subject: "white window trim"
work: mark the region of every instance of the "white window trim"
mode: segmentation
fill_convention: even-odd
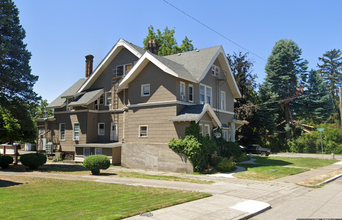
[[[79,139],[80,137],[80,123],[78,122],[79,123],[74,123],[73,126],[73,140],[75,141],[76,140],[75,137],[75,125],[78,124],[79,125],[79,129],[78,134],[79,132],[78,137]]]
[[[213,95],[212,94],[212,87],[208,86],[204,84],[200,84],[199,89],[199,96],[200,104],[206,104],[207,94],[207,88],[210,88],[210,103],[207,103],[212,106]],[[201,96],[200,89],[201,86],[204,86],[204,103],[201,102],[200,97]]]
[[[147,138],[148,136],[148,125],[139,125],[138,136],[140,138]],[[141,136],[141,127],[146,127],[146,136]]]
[[[66,124],[64,123],[60,123],[59,126],[59,141],[65,141],[66,129]],[[64,139],[61,138],[61,125],[64,124]]]
[[[225,111],[226,109],[226,92],[221,90],[220,95],[220,109]],[[224,104],[222,107],[222,93],[224,96]]]
[[[209,137],[211,136],[210,132],[211,134],[210,129],[210,125],[206,124],[205,123],[205,136],[207,136],[207,132],[206,134],[207,129],[206,128],[208,128],[208,133]]]
[[[112,100],[112,95],[110,91],[109,91],[105,93],[105,106],[111,106]],[[110,94],[111,102],[110,104],[107,104],[107,94]]]
[[[98,125],[98,136],[104,136],[105,134],[105,123],[103,122],[99,122]],[[104,133],[102,134],[100,134],[100,124],[103,124],[104,125],[103,129]]]
[[[191,84],[189,84],[188,89],[188,96],[189,94],[188,98],[189,102],[194,102],[194,86]],[[190,88],[192,88],[192,100],[190,100]]]
[[[94,151],[95,155],[103,155],[102,152],[102,148],[95,148],[95,153]],[[101,150],[101,154],[97,154],[97,152],[96,151],[100,149]]]
[[[217,66],[213,64],[212,67],[211,72],[212,70],[212,75],[215,76],[219,76],[221,71],[219,66]],[[216,71],[216,67],[218,70],[219,71]],[[213,69],[214,67],[214,71]]]
[[[116,70],[117,72],[117,68],[120,66],[123,66],[123,75],[124,75],[128,74],[126,72],[126,66],[131,65],[132,66],[131,69],[133,68],[133,64],[132,63],[128,63],[126,64],[121,64],[116,66]]]
[[[186,86],[185,82],[182,82],[181,80],[180,85],[180,100],[186,101]],[[182,98],[181,89],[181,85],[183,85],[183,91],[184,99]]]
[[[199,124],[200,128],[200,133],[203,137],[203,124]]]
[[[228,142],[229,140],[229,129],[227,128],[228,129],[223,128],[222,131],[222,133],[223,137],[224,137],[224,133],[226,133],[227,137],[226,135],[226,138],[223,138]]]
[[[144,97],[150,96],[151,92],[151,89],[150,84],[142,84],[141,87],[141,96]],[[149,88],[149,94],[148,95],[144,95],[143,91],[143,87],[145,86],[148,86]]]
[[[89,151],[89,156],[91,156],[91,153],[90,148],[83,148],[83,156],[86,157],[85,154],[85,150],[88,149]]]

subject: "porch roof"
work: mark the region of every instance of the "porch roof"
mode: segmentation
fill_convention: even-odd
[[[75,149],[76,147],[93,148],[112,148],[121,147],[122,145],[122,143],[120,142],[116,142],[114,143],[92,143],[80,144],[76,144],[74,145]]]
[[[69,106],[76,106],[87,105],[93,102],[99,98],[104,92],[104,90],[102,89],[97,89],[99,90],[95,90],[86,92],[80,97],[74,101],[70,103],[69,102]]]

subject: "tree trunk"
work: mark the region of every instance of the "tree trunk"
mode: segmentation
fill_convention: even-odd
[[[284,105],[285,117],[286,124],[289,124],[290,127],[290,108],[289,103],[288,103]],[[286,131],[286,138],[288,141],[291,137],[291,129],[288,131]]]

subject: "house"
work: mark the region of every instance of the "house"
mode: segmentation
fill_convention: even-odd
[[[54,117],[37,119],[39,131],[39,149],[43,149],[47,142],[52,142],[55,150],[61,151],[71,154],[76,161],[82,161],[86,157],[93,154],[100,154],[107,155],[113,164],[118,163],[125,167],[178,172],[193,172],[193,167],[184,155],[178,154],[169,149],[168,143],[171,139],[185,136],[185,130],[189,125],[191,121],[199,122],[203,135],[211,135],[212,128],[221,127],[223,136],[228,141],[235,142],[235,129],[246,122],[234,118],[234,99],[241,96],[228,63],[222,46],[218,46],[177,54],[162,57],[157,55],[158,45],[153,41],[149,42],[146,50],[124,40],[120,39],[109,52],[93,72],[93,55],[86,55],[86,70],[85,77],[79,80],[50,104],[46,107],[54,109]]]

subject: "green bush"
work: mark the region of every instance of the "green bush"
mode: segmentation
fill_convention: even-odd
[[[38,167],[45,164],[47,160],[47,158],[44,154],[36,153],[29,153],[31,154],[27,154],[21,155],[20,160],[23,165],[29,167],[29,169],[38,169]]]
[[[236,164],[231,159],[223,158],[223,160],[218,164],[217,169],[218,171],[223,172],[230,172],[234,170],[235,170],[235,166]]]
[[[52,161],[54,162],[58,162],[62,161],[62,158],[58,157],[54,157]]]
[[[86,158],[83,163],[83,166],[90,170],[93,175],[97,175],[100,173],[100,169],[108,169],[110,165],[110,161],[108,157],[104,155],[93,155]]]
[[[1,156],[0,154],[0,167],[2,167],[4,169],[8,167],[9,165],[9,164],[13,163],[13,157],[9,156]]]
[[[241,162],[250,160],[249,156],[248,158],[247,155],[244,153],[243,153],[238,157],[236,158],[237,162]]]

